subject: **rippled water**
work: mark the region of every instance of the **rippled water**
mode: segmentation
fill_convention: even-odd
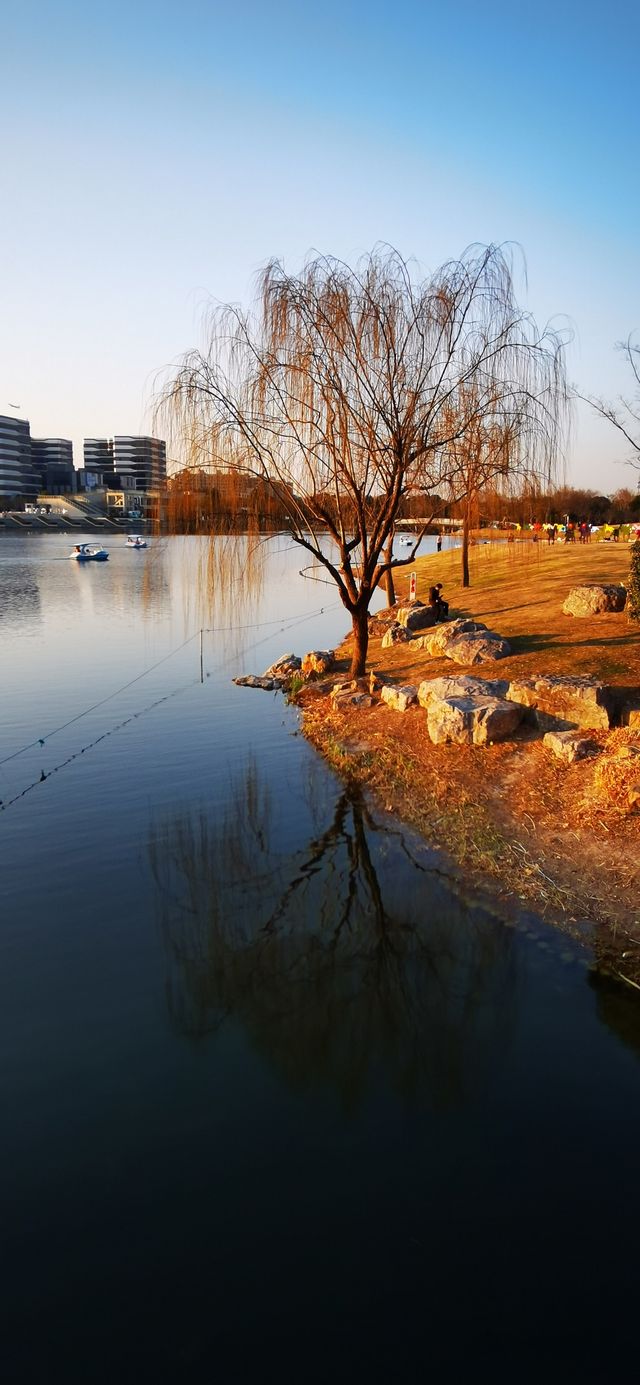
[[[224,562],[200,540],[170,540],[137,554],[112,543],[109,564],[80,568],[68,561],[65,538],[0,535],[0,640],[3,719],[0,734],[2,1179],[4,1374],[9,1382],[250,1379],[416,1381],[469,1367],[508,1368],[519,1380],[544,1368],[617,1361],[634,1339],[633,1317],[622,1305],[635,1277],[634,1221],[639,1209],[638,1177],[640,1010],[635,999],[593,977],[586,955],[530,915],[502,922],[489,904],[454,889],[440,858],[335,780],[298,734],[296,714],[278,697],[233,687],[234,672],[261,671],[278,654],[333,643],[346,627],[331,588],[299,578],[300,557],[281,536],[267,542],[257,567],[240,539]]]

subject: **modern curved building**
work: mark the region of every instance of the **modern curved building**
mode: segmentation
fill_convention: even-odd
[[[39,490],[39,481],[33,466],[30,427],[28,420],[8,416],[0,415],[0,508],[7,508],[18,500],[31,500],[36,498]]]
[[[76,475],[73,463],[73,445],[71,440],[60,438],[31,438],[32,464],[40,490],[50,495],[73,493],[76,488]]]
[[[84,468],[86,472],[102,475],[106,484],[120,484],[129,489],[133,488],[144,493],[164,490],[166,483],[166,444],[163,440],[148,436],[115,435],[112,439],[87,438],[84,442]]]

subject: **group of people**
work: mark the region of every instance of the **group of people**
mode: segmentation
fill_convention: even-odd
[[[587,520],[579,523],[568,522],[566,526],[551,524],[546,529],[547,542],[550,546],[555,543],[557,539],[562,539],[566,543],[575,542],[576,538],[583,544],[589,543],[591,539],[591,525]],[[534,527],[534,542],[537,537],[536,529]]]

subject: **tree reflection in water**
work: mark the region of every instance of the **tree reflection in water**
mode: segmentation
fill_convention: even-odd
[[[427,1095],[438,1105],[457,1103],[482,1085],[483,1075],[509,1041],[518,999],[514,934],[490,913],[458,895],[419,842],[378,822],[360,794],[351,788],[334,797],[331,818],[302,849],[287,849],[269,789],[253,763],[219,818],[204,810],[154,827],[149,849],[167,964],[167,1000],[172,1019],[181,1033],[199,1039],[220,1030],[229,1020],[241,1023],[253,1044],[295,1087],[328,1086],[338,1091],[345,1105],[357,1104],[374,1078],[382,1077],[404,1096]]]

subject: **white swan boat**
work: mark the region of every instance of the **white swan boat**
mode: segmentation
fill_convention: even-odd
[[[127,535],[126,547],[134,549],[147,549],[147,543],[145,539],[138,535]]]
[[[83,543],[76,546],[69,555],[70,559],[80,562],[97,561],[106,561],[109,556],[109,552],[102,548],[94,548],[87,544]]]

